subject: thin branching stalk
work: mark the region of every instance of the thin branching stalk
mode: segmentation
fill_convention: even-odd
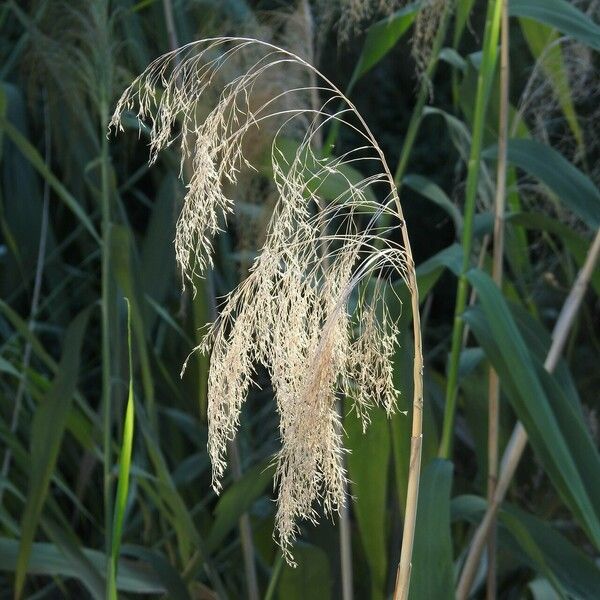
[[[354,600],[353,581],[352,550],[349,499],[340,508],[339,526],[340,565],[342,588],[342,600]],[[307,60],[312,64],[315,58],[314,45],[314,23],[309,0],[300,0],[300,8],[305,27],[305,47],[307,51]],[[320,104],[316,74],[312,70],[309,75],[311,89],[310,94],[310,103],[313,110],[318,111]],[[318,152],[323,153],[323,138],[322,131],[319,127],[313,139],[313,146]],[[342,403],[338,401],[336,405],[340,418],[340,435],[343,431],[341,426],[342,412]],[[323,243],[321,251],[326,260],[327,251],[326,243]],[[344,496],[348,499],[348,484],[344,481]],[[327,229],[325,225],[320,233],[325,240],[327,236]],[[327,259],[323,266],[326,271],[328,267]],[[346,461],[342,458],[345,469]]]
[[[508,0],[502,1],[501,29],[499,127],[497,173],[495,208],[492,278],[498,287],[502,289],[504,246],[504,220],[507,173],[507,156],[509,101],[509,33]],[[487,494],[488,502],[493,501],[498,474],[498,443],[500,392],[500,381],[495,370],[490,367],[488,387],[488,471]],[[494,522],[491,527],[488,544],[487,600],[494,600],[496,596],[496,528]]]
[[[251,523],[248,514],[244,511],[238,522],[240,533],[240,540],[246,578],[247,595],[249,600],[259,600],[260,596],[256,568],[256,562]],[[175,24],[173,7],[171,0],[163,0],[163,6],[169,41],[171,51],[176,51],[179,46],[177,31]],[[229,453],[234,481],[239,481],[242,477],[242,466],[237,439],[229,441]],[[207,279],[204,288],[211,321],[216,319],[216,300],[212,277]],[[193,168],[192,161],[186,156],[183,165],[184,176],[189,183],[193,177]],[[202,360],[205,365],[207,360]],[[202,389],[201,394],[206,393]]]
[[[457,599],[465,600],[468,596],[493,524],[498,510],[506,495],[509,485],[513,478],[527,443],[527,434],[523,425],[519,421],[514,429],[502,459],[500,473],[493,498],[489,504],[485,514],[474,535],[462,572],[457,589]],[[600,255],[600,229],[596,234],[585,261],[569,294],[563,306],[552,335],[552,343],[543,366],[547,372],[552,373],[557,365],[580,307],[596,264]]]
[[[391,368],[398,332],[383,300],[384,281],[393,275],[402,278],[409,288],[413,312],[414,360],[413,434],[403,542],[395,598],[405,598],[408,591],[419,482],[422,426],[422,351],[415,269],[399,197],[384,154],[356,107],[332,82],[301,57],[269,43],[237,36],[193,42],[156,60],[121,96],[111,124],[121,128],[121,113],[134,109],[142,120],[150,121],[151,160],[175,139],[181,144],[182,164],[188,156],[195,166],[177,226],[176,252],[183,274],[191,281],[211,265],[212,239],[234,206],[221,185],[224,180],[235,186],[239,169],[250,165],[245,155],[245,134],[260,128],[273,131],[271,163],[279,199],[271,218],[266,241],[247,278],[225,299],[217,321],[210,326],[200,350],[211,351],[208,398],[209,450],[213,467],[213,486],[218,492],[226,466],[227,443],[236,435],[242,405],[252,384],[255,364],[264,364],[271,377],[280,418],[281,449],[275,458],[278,501],[275,532],[286,559],[293,564],[291,547],[299,531],[298,520],[317,521],[316,504],[321,503],[326,513],[339,512],[346,500],[342,441],[335,404],[340,394],[348,395],[365,428],[369,423],[369,409],[378,404],[391,413],[397,403]],[[313,152],[314,133],[338,119],[365,141],[339,157],[322,158]],[[259,95],[283,68],[287,82],[298,71],[298,85],[276,94]],[[324,206],[319,197],[321,185],[331,176],[347,183],[339,195]],[[344,174],[344,165],[358,166],[366,161],[378,172],[351,183]],[[313,73],[326,100],[317,111],[310,105],[311,82],[301,83],[308,73]],[[198,98],[217,85],[216,106],[204,117],[196,110]],[[292,157],[284,153],[279,139],[293,134],[301,139]],[[232,80],[227,75],[229,60],[238,65],[248,56],[251,64]],[[389,213],[394,216],[391,227],[382,231],[379,216]],[[327,109],[341,100],[347,108],[331,115]],[[372,187],[388,192],[382,201],[372,191]],[[363,293],[371,282],[375,293]],[[401,240],[390,234],[398,230]],[[192,133],[195,146],[188,145]]]
[[[466,274],[470,267],[473,230],[485,119],[491,84],[496,63],[502,0],[489,0],[485,27],[482,62],[479,70],[473,125],[473,132],[467,174],[462,241],[463,260],[457,290],[451,348],[447,373],[446,399],[441,443],[439,453],[441,457],[447,458],[451,455],[458,389],[458,371],[464,327],[462,315],[466,307],[468,295],[468,283]]]

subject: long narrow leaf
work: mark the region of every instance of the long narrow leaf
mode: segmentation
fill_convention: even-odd
[[[364,433],[361,420],[353,413],[347,414],[344,419],[344,428],[347,433],[346,444],[350,452],[347,457],[347,463],[353,498],[353,506],[371,576],[371,596],[372,600],[385,598],[385,591],[387,575],[387,542],[386,509],[388,478],[387,474],[391,451],[390,434],[386,416],[381,408],[372,409],[371,422]]]
[[[50,170],[36,149],[15,127],[4,118],[0,118],[0,129],[4,130],[13,143],[14,143],[37,171],[48,183],[57,195],[77,217],[98,243],[101,241],[99,235],[85,211],[77,201]]]
[[[16,596],[20,597],[23,587],[32,545],[42,509],[47,495],[51,477],[54,471],[78,375],[82,343],[92,307],[87,307],[75,318],[69,327],[65,336],[63,355],[60,362],[58,373],[49,392],[48,396],[38,408],[33,419],[31,434],[31,465],[28,494],[21,525],[21,536],[15,583]]]
[[[409,598],[417,600],[428,598],[440,600],[453,598],[454,579],[452,553],[452,542],[450,528],[450,498],[452,482],[452,462],[436,458],[425,468],[421,480],[417,521],[417,535],[415,544],[410,592]]]
[[[27,574],[38,575],[46,575],[52,577],[60,576],[72,578],[80,578],[80,573],[77,564],[63,554],[54,544],[46,543],[34,543],[30,550],[30,558],[26,570]],[[119,574],[117,580],[117,586],[120,591],[125,592],[143,594],[161,594],[165,592],[165,588],[156,575],[146,564],[122,559],[119,564]],[[0,537],[0,571],[12,572],[16,570],[18,562],[19,541]],[[99,570],[104,570],[106,558],[104,553],[83,547],[82,552],[91,563]]]
[[[123,438],[120,456],[118,481],[113,514],[113,529],[111,539],[111,552],[108,581],[109,598],[116,600],[117,596],[117,586],[116,582],[119,556],[123,525],[128,496],[135,415],[135,407],[133,385],[133,373],[131,327],[131,305],[126,297],[127,309],[127,334],[128,344],[129,378],[128,396],[123,433]]]
[[[530,18],[555,28],[565,34],[595,49],[600,51],[600,26],[593,22],[587,15],[565,0],[510,0],[509,7],[510,15]]]
[[[533,358],[524,341],[503,297],[488,275],[478,270],[471,270],[468,278],[479,294],[482,310],[471,309],[465,313],[465,317],[498,374],[518,416],[525,426],[532,444],[559,493],[596,546],[600,548],[600,527],[598,486],[589,481],[589,473],[600,473],[600,460],[581,418],[574,412],[574,408],[551,378]]]
[[[564,202],[565,206],[577,214],[594,232],[600,225],[600,192],[589,178],[551,147],[533,140],[519,139],[510,139],[508,146],[508,161],[522,169],[542,182]],[[484,153],[485,158],[497,158],[497,147],[487,149]]]

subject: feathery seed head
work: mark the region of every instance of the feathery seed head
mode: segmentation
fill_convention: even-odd
[[[343,465],[342,429],[336,403],[341,394],[346,394],[367,427],[370,409],[378,404],[390,414],[395,408],[396,396],[392,376],[392,357],[395,349],[396,325],[383,304],[383,278],[403,277],[414,292],[410,250],[394,238],[407,239],[396,188],[378,143],[350,101],[326,78],[303,59],[270,43],[243,38],[217,38],[189,44],[154,61],[122,95],[110,124],[120,128],[122,112],[132,110],[149,123],[151,161],[165,147],[178,142],[183,157],[194,166],[177,227],[175,245],[178,262],[189,279],[211,265],[212,241],[233,208],[233,201],[223,193],[224,184],[234,189],[242,170],[252,167],[244,151],[246,135],[255,128],[269,127],[273,131],[271,161],[278,198],[269,223],[265,242],[247,277],[228,295],[218,318],[209,328],[199,350],[211,353],[208,392],[209,452],[213,467],[213,487],[218,491],[226,468],[226,443],[235,436],[242,406],[259,363],[268,368],[280,418],[281,449],[275,457],[278,505],[276,519],[277,536],[288,562],[294,562],[290,552],[301,518],[316,522],[318,503],[329,514],[343,506],[346,475]],[[334,119],[358,133],[365,143],[338,157],[324,157],[315,149],[314,138]],[[309,73],[317,88],[302,83],[275,94],[262,94],[264,81],[282,80],[276,71]],[[253,60],[245,73],[224,84],[218,80],[230,60],[238,60],[241,52],[249,52]],[[219,86],[214,108],[206,115],[199,115],[197,100],[213,86]],[[377,163],[377,174],[357,177],[357,166]],[[330,115],[328,108],[343,99],[348,108]],[[304,131],[291,153],[288,135]],[[322,106],[314,108],[314,90],[326,97]],[[385,188],[387,195],[381,200],[375,194]]]

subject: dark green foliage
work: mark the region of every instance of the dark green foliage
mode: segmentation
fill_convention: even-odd
[[[273,18],[271,3],[245,1],[77,0],[6,1],[0,8],[0,587],[0,597],[105,598],[113,575],[118,597],[248,598],[240,518],[248,519],[260,596],[285,600],[341,598],[339,523],[303,524],[293,553],[299,567],[286,566],[272,537],[274,517],[273,458],[279,447],[278,422],[268,375],[256,365],[256,382],[244,407],[237,441],[241,473],[228,472],[220,497],[213,491],[207,451],[206,395],[209,357],[193,355],[182,378],[180,368],[225,295],[237,284],[258,250],[272,203],[260,195],[272,174],[270,163],[258,164],[254,202],[232,190],[238,213],[216,243],[215,269],[196,289],[184,291],[173,248],[175,225],[185,190],[175,149],[166,151],[152,167],[147,166],[147,135],[131,117],[122,136],[107,140],[107,120],[121,91],[150,61],[171,48],[164,6],[172,7],[178,44],[219,34],[270,35],[285,45],[285,14]],[[573,84],[574,55],[597,72],[600,25],[584,3],[561,0],[510,0],[512,84],[506,226],[506,271],[502,290],[490,280],[491,235],[497,152],[499,86],[494,39],[481,54],[487,1],[457,0],[429,82],[415,80],[409,40],[422,9],[419,3],[406,3],[387,18],[366,23],[367,32],[339,45],[334,29],[317,30],[314,40],[320,68],[355,101],[388,155],[392,174],[410,123],[415,127],[398,182],[414,249],[424,325],[425,387],[423,462],[410,599],[451,599],[475,527],[486,509],[487,368],[493,364],[501,380],[500,453],[518,419],[525,425],[531,445],[498,516],[498,597],[598,598],[600,586],[600,460],[598,449],[600,326],[600,272],[596,269],[561,361],[552,376],[542,369],[556,319],[600,224],[600,197],[597,162],[598,115],[581,119],[580,109],[598,101]],[[410,302],[404,281],[389,282],[387,305],[401,326],[394,371],[399,411],[390,420],[375,410],[368,430],[343,402],[355,598],[384,599],[392,593],[401,541],[411,432],[412,354]],[[458,346],[456,419],[450,433],[448,461],[436,458],[443,428],[455,289],[462,270],[472,301],[460,318],[469,330]],[[550,42],[555,45],[546,72],[549,110],[544,140],[525,105],[525,81]],[[316,182],[325,201],[339,199],[360,174],[348,167],[343,175]],[[333,128],[325,133],[324,161],[358,142]],[[471,221],[463,213],[464,187],[468,172]],[[483,578],[477,578],[472,597],[483,597]],[[426,105],[414,120],[411,111],[421,96]],[[292,157],[298,143],[290,139],[281,149]],[[127,297],[131,308],[131,334],[128,339]]]

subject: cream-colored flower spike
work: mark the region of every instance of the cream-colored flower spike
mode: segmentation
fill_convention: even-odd
[[[235,204],[223,191],[232,188],[242,167],[252,168],[244,156],[245,135],[262,128],[272,132],[271,159],[278,200],[269,225],[267,238],[246,279],[226,298],[217,321],[210,326],[200,350],[211,353],[208,396],[209,452],[213,467],[213,486],[218,492],[226,466],[226,443],[235,436],[242,407],[258,364],[268,367],[280,417],[281,449],[275,458],[278,499],[276,522],[277,537],[287,559],[292,562],[290,551],[301,518],[316,521],[319,502],[327,514],[338,510],[345,501],[342,432],[335,402],[341,393],[354,400],[354,408],[367,427],[371,407],[381,405],[389,414],[395,409],[396,397],[391,371],[397,330],[383,303],[386,279],[403,277],[411,290],[415,324],[415,408],[413,412],[420,452],[421,384],[420,334],[414,268],[398,195],[380,147],[353,104],[317,70],[301,58],[271,44],[250,39],[226,37],[195,42],[157,59],[124,91],[110,124],[120,128],[122,113],[133,110],[150,128],[151,162],[161,149],[175,143],[194,168],[177,226],[175,245],[180,268],[190,280],[211,264],[212,238],[224,225]],[[314,138],[335,121],[352,130],[362,143],[339,157],[322,157],[315,149]],[[271,81],[310,82],[311,76],[324,103],[319,110],[311,106],[309,83],[296,85],[270,96],[263,93]],[[223,82],[229,61],[239,61],[242,54],[252,58],[244,74]],[[324,204],[321,190],[335,186],[337,197]],[[212,98],[214,107],[208,111],[200,109],[200,97]],[[331,115],[327,110],[342,101],[347,108]],[[373,174],[361,179],[355,176],[362,165]],[[418,478],[410,482],[415,508]],[[290,154],[290,137],[297,139]],[[403,550],[411,551],[412,537]],[[420,454],[415,456],[417,477]]]

